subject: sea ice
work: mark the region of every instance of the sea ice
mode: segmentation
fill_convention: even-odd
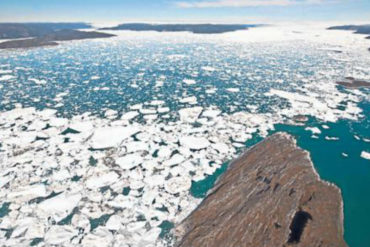
[[[139,165],[143,162],[143,158],[140,155],[136,154],[128,154],[128,155],[121,157],[120,157],[116,159],[116,163],[123,169],[127,169],[128,170],[133,168]]]
[[[362,151],[360,156],[365,159],[366,159],[370,160],[370,153],[366,151]]]
[[[15,79],[15,76],[11,75],[3,75],[1,76],[0,77],[0,81],[9,81]]]
[[[132,111],[124,113],[121,117],[122,120],[130,120],[134,118],[140,114],[136,111]]]
[[[111,127],[99,128],[95,130],[93,135],[91,139],[91,147],[94,149],[102,149],[114,147],[118,145],[125,139],[139,132],[138,128],[133,127],[129,126],[131,127]]]
[[[306,127],[305,130],[307,131],[311,131],[313,135],[314,134],[321,134],[321,130],[319,128],[315,127]]]
[[[51,216],[57,222],[63,219],[69,215],[72,211],[79,203],[82,197],[83,196],[79,193],[70,193],[65,192],[46,200],[42,202],[38,205],[38,209],[42,211],[39,212],[43,212],[43,216],[47,217]]]
[[[208,147],[210,144],[210,142],[205,138],[201,137],[185,136],[186,137],[181,137],[180,140],[181,145],[182,145],[190,149],[197,150],[203,149]]]
[[[168,180],[165,184],[165,188],[169,193],[174,194],[182,192],[189,191],[189,190],[191,186],[191,180],[187,177],[183,176],[181,177],[175,177]]]
[[[38,85],[43,85],[47,84],[47,81],[46,80],[42,80],[33,78],[32,78],[28,79],[28,80]]]
[[[89,178],[86,182],[86,184],[87,188],[92,189],[96,189],[101,188],[101,187],[110,185],[114,183],[118,180],[119,176],[114,172],[113,171],[108,173],[102,174],[97,174]]]
[[[8,200],[16,200],[19,202],[25,202],[30,200],[34,198],[40,197],[44,197],[47,195],[46,186],[43,184],[36,184],[34,185],[26,186],[18,188],[16,191],[10,192],[7,194]]]
[[[195,122],[198,118],[203,109],[202,107],[194,107],[192,108],[184,108],[179,110],[180,120],[184,122]]]
[[[183,82],[188,85],[192,85],[196,84],[196,81],[192,79],[184,79]]]
[[[66,225],[61,226],[59,225],[54,225],[46,232],[45,237],[45,242],[50,245],[64,245],[70,242],[70,240],[78,234],[78,230],[73,228],[72,226]]]

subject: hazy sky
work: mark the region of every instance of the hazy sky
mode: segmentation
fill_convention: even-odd
[[[0,0],[0,22],[11,21],[19,22],[26,21],[76,21],[101,22],[146,21],[201,22],[205,21],[218,22],[253,22],[296,21],[370,21],[370,0]]]

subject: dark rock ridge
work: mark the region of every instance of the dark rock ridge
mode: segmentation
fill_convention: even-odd
[[[343,205],[340,191],[336,186],[320,180],[309,157],[309,153],[297,147],[294,138],[284,133],[278,133],[267,138],[247,151],[239,158],[232,163],[226,173],[221,177],[205,199],[196,210],[174,229],[177,237],[177,246],[186,247],[260,247],[304,246],[311,247],[327,246],[338,247],[347,246],[343,238]]]
[[[339,85],[341,85],[347,88],[370,88],[370,82],[369,82],[362,80],[358,80],[352,77],[346,77],[345,80],[336,82]]]
[[[21,48],[27,48],[45,46],[54,46],[59,44],[55,41],[60,41],[79,40],[86,39],[105,38],[115,36],[115,35],[93,31],[89,32],[64,29],[66,30],[61,30],[53,31],[40,37],[31,38],[25,39],[20,39],[7,41],[0,43],[0,49]]]
[[[73,29],[78,29],[91,28],[91,25],[84,23],[0,23],[0,39],[12,39],[21,38],[36,37],[40,37],[51,33],[58,30]]]
[[[136,23],[127,23],[125,24],[121,24],[115,27],[107,28],[103,28],[100,30],[120,30],[143,31],[147,31],[170,32],[180,32],[184,31],[201,34],[209,34],[230,32],[240,30],[245,30],[251,27],[256,27],[261,25],[232,24],[158,24]]]
[[[360,34],[370,34],[370,24],[368,25],[353,25],[335,26],[327,28],[330,30],[348,30],[355,31],[355,33]]]

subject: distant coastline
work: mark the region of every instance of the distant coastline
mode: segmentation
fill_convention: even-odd
[[[99,30],[119,30],[142,31],[146,31],[169,32],[189,32],[199,34],[216,34],[220,33],[231,32],[241,30],[246,30],[253,27],[257,27],[262,25],[254,24],[210,24],[158,24],[136,23],[124,23],[126,24],[121,24],[117,26],[108,28],[102,28]]]
[[[58,45],[58,41],[64,41],[88,39],[105,38],[111,37],[116,35],[93,31],[81,31],[75,29],[82,29],[91,28],[91,25],[83,23],[0,23],[0,39],[15,39],[13,40],[8,40],[0,43],[0,49],[8,49],[29,48],[45,46],[54,46]]]

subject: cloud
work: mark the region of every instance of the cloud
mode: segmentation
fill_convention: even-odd
[[[284,6],[304,4],[320,4],[326,2],[332,2],[331,0],[327,1],[323,0],[216,0],[212,0],[210,1],[205,1],[183,2],[177,2],[176,5],[181,8],[208,8],[231,7],[246,7],[267,6]]]

